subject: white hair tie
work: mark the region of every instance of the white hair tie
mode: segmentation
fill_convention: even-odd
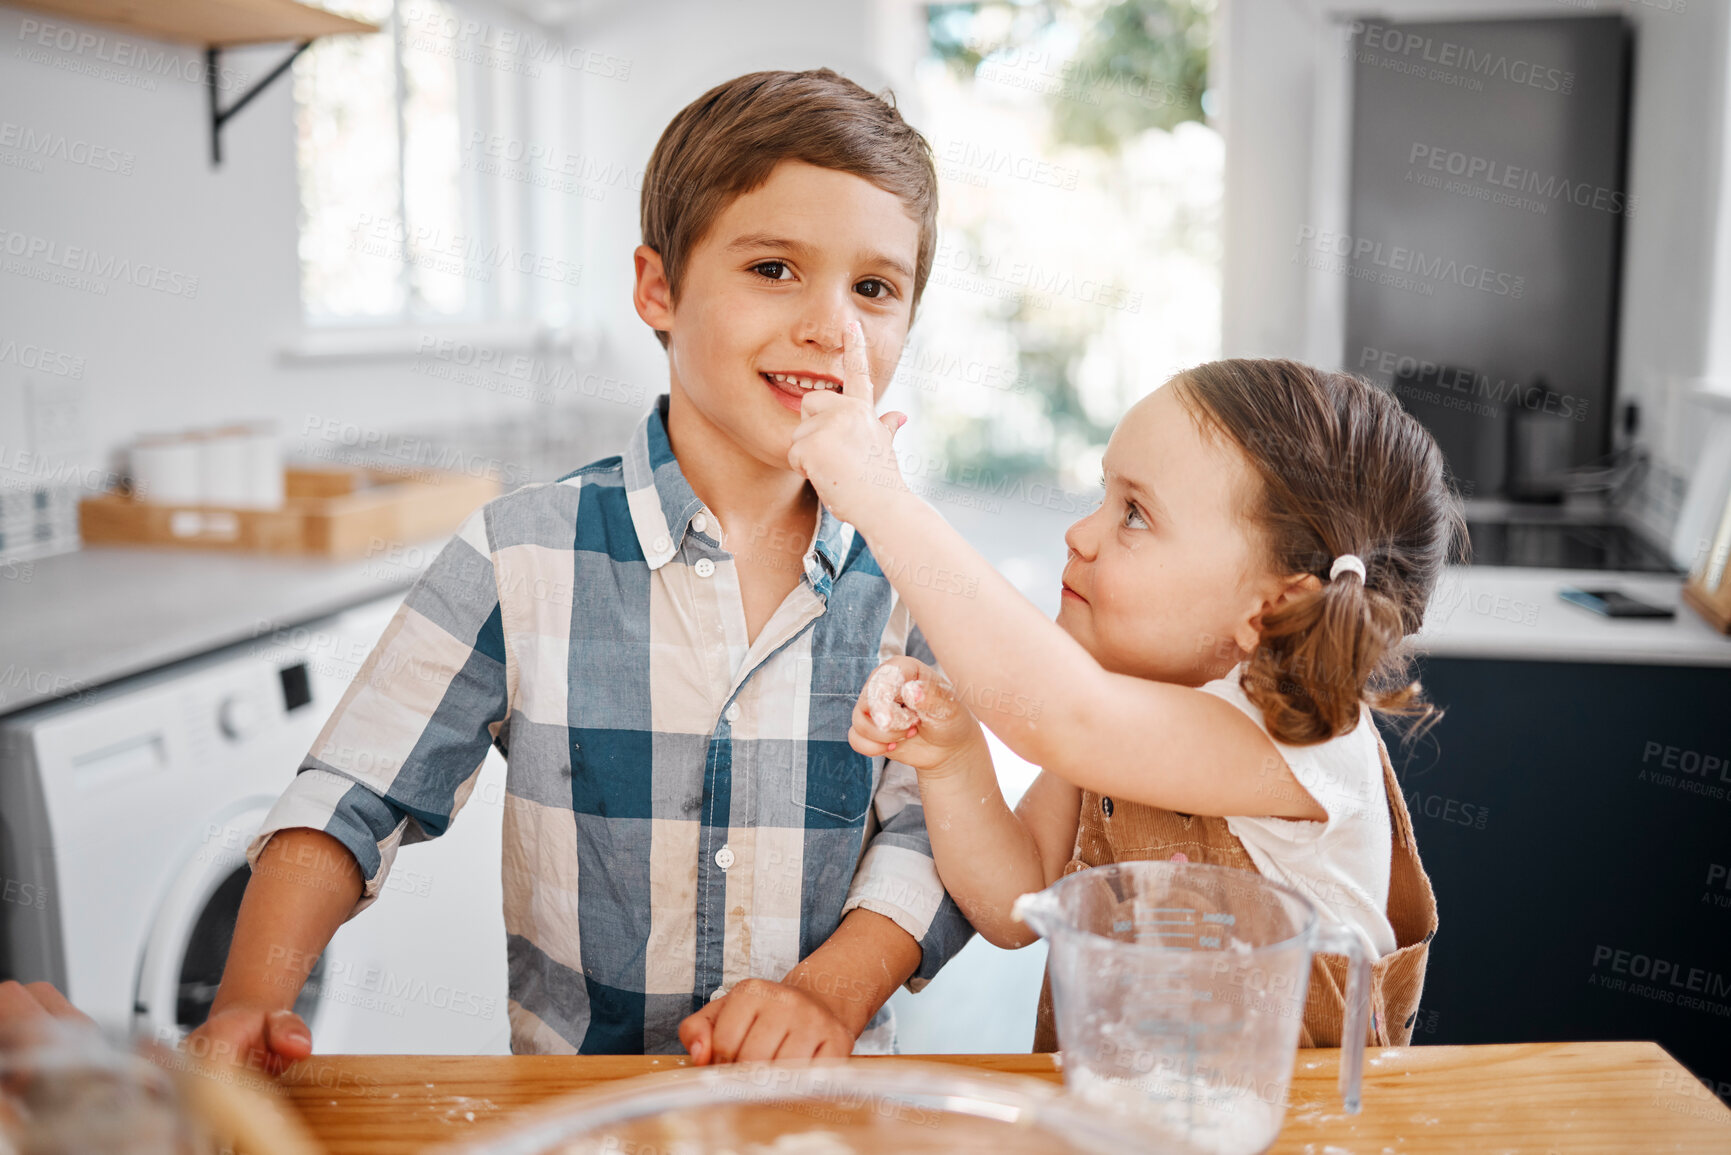
[[[1362,584],[1365,580],[1366,572],[1364,562],[1358,556],[1351,554],[1344,554],[1335,558],[1329,573],[1329,578],[1331,582],[1344,572],[1353,572],[1357,574]]]

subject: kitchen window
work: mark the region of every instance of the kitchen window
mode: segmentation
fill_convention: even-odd
[[[377,35],[327,38],[307,49],[295,66],[301,300],[309,338],[354,331],[397,332],[434,325],[532,330],[567,314],[580,269],[563,251],[560,214],[537,203],[525,185],[484,175],[488,143],[500,139],[557,142],[557,94],[543,91],[512,54],[495,46],[523,42],[508,13],[493,23],[487,10],[440,0],[333,0],[325,6],[380,25]]]
[[[974,0],[926,6],[929,51],[914,69],[921,128],[933,147],[941,185],[939,242],[921,316],[901,365],[902,403],[919,417],[901,440],[933,481],[976,490],[956,498],[992,503],[1020,477],[1053,482],[1064,490],[1055,506],[1070,510],[1087,505],[1097,485],[1105,442],[1119,415],[1181,368],[1221,356],[1221,232],[1224,144],[1206,87],[1216,0]]]

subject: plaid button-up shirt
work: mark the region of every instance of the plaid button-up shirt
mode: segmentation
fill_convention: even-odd
[[[718,540],[719,526],[686,482],[666,437],[664,397],[642,421],[626,453],[496,499],[472,515],[411,589],[248,850],[252,862],[274,830],[309,826],[334,836],[353,853],[366,879],[357,912],[376,899],[399,846],[441,835],[468,799],[490,744],[506,754],[503,893],[513,1050],[520,1052],[678,1052],[677,1025],[718,991],[749,977],[778,979],[827,939],[855,906],[888,916],[920,943],[924,955],[910,986],[918,990],[965,942],[972,930],[943,889],[932,862],[915,773],[899,763],[857,755],[845,741],[852,709],[867,675],[885,657],[905,653],[932,660],[910,617],[853,528],[822,511],[799,584],[750,641],[733,557]]]

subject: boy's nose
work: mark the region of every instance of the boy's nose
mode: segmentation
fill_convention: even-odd
[[[844,302],[827,293],[814,293],[801,311],[796,326],[795,338],[800,344],[813,346],[827,353],[838,355],[842,352],[845,327],[851,315]]]
[[[843,350],[843,338],[845,319],[839,316],[822,318],[802,318],[796,339],[800,344],[815,347],[825,353],[839,355]]]

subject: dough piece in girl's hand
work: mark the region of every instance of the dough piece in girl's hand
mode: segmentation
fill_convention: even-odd
[[[863,689],[867,711],[874,725],[883,730],[902,730],[912,726],[916,720],[915,715],[899,702],[899,697],[902,687],[908,680],[902,670],[893,663],[885,663],[876,668],[869,677]]]

